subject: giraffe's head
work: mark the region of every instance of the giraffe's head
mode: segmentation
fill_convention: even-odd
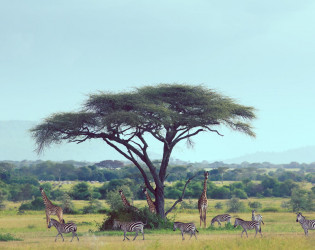
[[[143,187],[142,190],[145,194],[147,194],[147,190],[146,187]]]
[[[118,191],[121,196],[123,194],[123,190],[121,189]]]
[[[204,173],[205,179],[208,179],[209,174],[208,171],[205,171]]]
[[[41,187],[38,189],[41,191],[43,191],[43,188]]]

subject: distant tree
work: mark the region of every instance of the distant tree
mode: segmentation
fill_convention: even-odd
[[[91,187],[85,182],[81,182],[72,187],[71,196],[76,200],[87,200],[91,198],[92,194],[89,188]]]
[[[162,84],[155,86],[147,86],[139,88],[132,92],[115,94],[102,92],[90,95],[82,110],[74,113],[57,113],[47,118],[44,122],[33,128],[31,132],[36,142],[38,154],[45,148],[55,143],[68,142],[80,143],[92,139],[101,139],[109,146],[113,148],[138,168],[147,187],[155,197],[155,204],[159,215],[163,218],[172,210],[165,211],[164,183],[167,177],[169,160],[176,145],[182,141],[186,141],[189,145],[193,145],[192,137],[203,132],[212,132],[221,135],[216,127],[223,125],[251,136],[255,135],[249,122],[255,118],[254,108],[238,104],[232,99],[219,94],[202,86],[171,84]],[[148,137],[152,137],[161,144],[163,149],[161,162],[158,167],[154,164],[148,153]],[[182,196],[176,203],[182,200]]]
[[[234,197],[232,198],[226,202],[227,208],[228,208],[228,212],[243,212],[245,210],[245,206],[244,203],[239,200],[239,198],[236,198]]]

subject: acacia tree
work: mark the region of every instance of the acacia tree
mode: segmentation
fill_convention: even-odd
[[[37,152],[41,153],[43,149],[55,143],[68,142],[80,143],[92,139],[101,139],[109,146],[113,148],[137,167],[140,172],[147,187],[155,196],[155,204],[159,215],[164,218],[169,211],[164,212],[164,183],[167,176],[167,170],[171,154],[174,148],[180,141],[187,140],[191,143],[191,138],[202,132],[212,132],[221,135],[217,128],[221,124],[251,136],[255,135],[249,122],[255,118],[254,107],[240,105],[230,98],[219,94],[202,86],[195,86],[183,84],[161,84],[154,86],[145,86],[126,93],[113,93],[101,92],[89,95],[80,112],[57,113],[52,115],[31,130],[32,135],[36,142]],[[149,145],[148,140],[149,136],[162,144],[162,158],[158,166],[151,161],[148,152]]]

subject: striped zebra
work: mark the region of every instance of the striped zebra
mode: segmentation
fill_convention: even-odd
[[[122,229],[120,230],[124,231],[124,237],[123,242],[127,237],[128,241],[130,239],[126,236],[126,232],[136,232],[136,234],[133,240],[135,240],[138,235],[139,232],[141,232],[143,236],[143,241],[144,239],[144,231],[143,229],[146,224],[140,221],[136,222],[123,222],[116,220],[114,220],[113,227],[113,229]]]
[[[241,238],[244,232],[245,232],[248,238],[247,230],[255,229],[256,231],[255,238],[258,232],[260,232],[261,236],[262,238],[262,236],[260,224],[258,221],[245,221],[239,218],[236,218],[235,221],[234,227],[238,226],[239,224],[243,229],[243,230],[241,234]]]
[[[221,223],[220,222],[226,222],[230,223],[231,221],[231,215],[227,214],[222,214],[215,216],[211,221],[211,226],[213,226],[215,222],[219,222],[217,223],[221,226]]]
[[[199,232],[196,228],[195,224],[193,223],[186,223],[178,222],[174,222],[173,229],[173,231],[176,231],[177,227],[181,232],[182,236],[182,240],[184,240],[184,233],[190,233],[190,240],[193,234],[197,240],[196,233],[196,232],[200,233]]]
[[[252,210],[252,221],[258,221],[259,223],[263,223],[264,225],[263,218],[260,214],[255,214],[256,211],[254,210]]]
[[[308,220],[301,214],[303,213],[297,213],[297,217],[296,222],[299,222],[304,230],[305,234],[305,236],[308,236],[308,230],[314,230],[315,228],[315,220]]]
[[[79,240],[78,236],[76,232],[77,232],[77,227],[75,223],[71,222],[63,224],[59,223],[57,220],[53,219],[51,219],[48,225],[48,229],[49,228],[52,226],[53,226],[57,229],[58,233],[55,239],[55,241],[56,241],[59,234],[60,234],[64,242],[64,239],[62,233],[68,233],[72,232],[72,236],[71,243],[73,239],[75,235],[76,236],[78,240],[79,242]]]

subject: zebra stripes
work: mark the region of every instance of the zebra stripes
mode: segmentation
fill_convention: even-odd
[[[56,241],[59,234],[60,234],[64,242],[64,239],[62,233],[68,233],[72,232],[72,236],[71,243],[73,239],[75,235],[76,236],[79,242],[78,234],[77,236],[76,230],[77,232],[77,227],[75,223],[71,222],[64,224],[59,223],[59,222],[53,219],[51,219],[48,225],[48,229],[49,228],[52,226],[53,226],[57,229],[58,233],[55,239],[55,241]]]
[[[222,215],[218,215],[214,217],[211,221],[211,226],[213,226],[215,222],[219,222],[217,223],[221,226],[221,223],[220,222],[226,222],[230,223],[231,219],[231,215],[227,214],[220,214]]]
[[[241,238],[244,232],[245,232],[248,238],[247,230],[250,230],[255,229],[256,231],[255,237],[257,236],[258,230],[260,233],[262,238],[262,236],[260,224],[258,221],[245,221],[239,218],[236,218],[235,221],[234,227],[238,226],[239,224],[243,229],[243,230],[241,234]]]
[[[315,230],[315,220],[309,220],[305,219],[305,217],[301,214],[303,213],[297,213],[297,217],[296,222],[299,222],[304,230],[305,234],[305,236],[308,236],[308,230]]]
[[[140,221],[136,222],[123,222],[116,220],[114,220],[113,227],[113,229],[122,229],[120,230],[124,231],[124,237],[123,242],[127,237],[128,241],[130,239],[126,236],[126,232],[136,232],[136,234],[133,240],[135,240],[138,235],[139,232],[141,232],[143,236],[143,241],[144,239],[144,233],[143,229],[146,224]]]
[[[184,233],[190,233],[190,240],[193,234],[197,240],[196,233],[196,232],[200,232],[196,229],[196,227],[194,223],[186,223],[178,222],[174,222],[173,229],[173,231],[176,231],[177,227],[181,232],[182,236],[182,240],[184,240]]]
[[[263,219],[263,217],[259,214],[255,214],[256,211],[254,210],[252,210],[252,221],[258,221],[260,223],[264,224]]]

